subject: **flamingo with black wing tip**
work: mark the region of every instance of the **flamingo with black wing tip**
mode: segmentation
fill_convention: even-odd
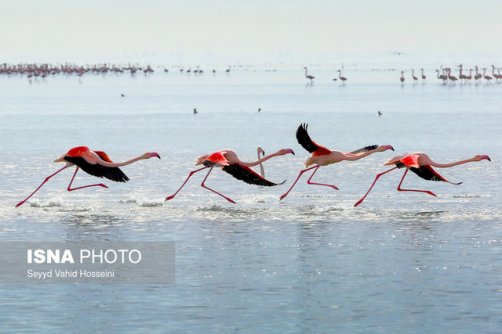
[[[405,171],[397,188],[398,191],[411,192],[423,192],[436,197],[437,195],[432,192],[427,190],[405,189],[401,188],[403,181],[409,170],[410,170],[423,179],[431,181],[438,181],[450,183],[455,185],[459,185],[463,182],[456,183],[450,182],[433,169],[433,167],[440,168],[447,168],[467,163],[485,160],[492,161],[488,155],[477,155],[470,159],[444,164],[432,161],[428,155],[424,153],[412,153],[394,157],[384,165],[394,165],[395,167],[381,173],[377,174],[372,184],[364,196],[353,205],[356,207],[361,204],[368,195],[380,177],[396,169],[405,168]]]
[[[66,165],[54,173],[45,178],[43,182],[26,198],[18,203],[17,202],[16,208],[22,205],[28,200],[46,183],[54,176],[69,167],[76,166],[75,171],[67,188],[67,192],[92,187],[99,187],[108,188],[105,184],[101,183],[82,186],[74,188],[71,187],[79,169],[81,169],[88,174],[101,178],[106,178],[112,181],[119,182],[126,182],[130,180],[122,171],[119,167],[128,165],[140,160],[149,159],[153,157],[161,158],[157,152],[149,152],[137,157],[121,163],[114,163],[104,151],[91,151],[87,146],[79,146],[71,149],[65,154],[53,161],[56,163],[65,161]]]
[[[287,192],[280,196],[280,200],[284,199],[290,192],[304,173],[308,171],[313,170],[312,174],[307,181],[307,184],[312,185],[327,186],[339,191],[339,189],[336,185],[311,182],[312,178],[321,166],[325,166],[347,160],[348,161],[354,161],[368,156],[374,153],[381,152],[388,150],[394,150],[392,146],[388,145],[375,145],[367,146],[357,150],[347,153],[331,150],[314,142],[310,137],[308,133],[308,124],[302,124],[297,128],[296,136],[298,143],[310,153],[313,155],[307,159],[305,163],[306,168],[300,171],[298,176]],[[314,165],[313,168],[309,166]]]
[[[272,182],[264,178],[264,172],[262,163],[274,157],[281,156],[288,154],[294,154],[293,149],[282,149],[272,154],[261,157],[259,156],[265,152],[260,148],[258,148],[258,160],[254,162],[245,162],[240,160],[235,152],[231,150],[222,150],[198,157],[196,161],[196,165],[204,165],[204,167],[191,171],[188,176],[177,191],[173,194],[166,197],[166,201],[174,198],[186,184],[193,175],[201,171],[209,168],[208,172],[201,183],[201,187],[206,189],[224,198],[228,201],[234,204],[237,202],[219,192],[206,186],[205,183],[214,167],[218,167],[235,178],[249,184],[269,187],[279,185],[285,182],[277,183]],[[259,165],[262,170],[262,175],[258,174],[250,168]]]

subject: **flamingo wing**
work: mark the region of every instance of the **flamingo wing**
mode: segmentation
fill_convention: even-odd
[[[94,151],[101,159],[107,162],[113,162],[107,154],[103,151]]]
[[[87,162],[84,158],[80,157],[73,157],[65,156],[63,159],[77,166],[87,173],[94,176],[101,178],[103,177],[116,182],[126,182],[130,179],[124,174],[120,168],[116,167],[106,167],[99,164],[91,164]],[[97,152],[96,152],[103,160],[107,161]],[[106,155],[107,159],[110,158]]]
[[[249,184],[271,187],[269,186],[275,186],[281,184],[285,182],[277,183],[272,182],[264,178],[250,168],[236,163],[222,167],[222,170],[231,175],[235,178],[239,180],[243,181]]]
[[[418,168],[414,167],[411,167],[410,170],[420,177],[426,180],[434,181],[438,181],[450,183],[455,185],[459,185],[463,183],[462,182],[456,183],[451,182],[446,179],[437,172],[429,165],[423,165]]]
[[[379,145],[370,145],[356,150],[351,152],[353,154],[361,153],[363,152],[367,152],[375,149],[379,147]]]
[[[310,137],[308,133],[308,124],[301,124],[298,128],[296,134],[296,136],[298,143],[310,153],[314,153],[315,151],[316,155],[319,155],[329,154],[332,152],[327,148],[322,146],[314,142]]]

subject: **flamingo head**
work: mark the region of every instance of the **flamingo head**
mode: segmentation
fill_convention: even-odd
[[[265,150],[264,152],[263,148],[259,147],[257,148],[258,154],[263,155],[265,155]]]
[[[155,157],[159,159],[161,159],[160,155],[158,153],[154,152],[148,152],[143,155],[144,160],[145,159],[149,159],[153,157]]]
[[[384,149],[386,150],[390,150],[394,151],[394,149],[392,145],[384,145]]]
[[[295,155],[294,151],[291,149],[282,149],[277,152],[279,154],[277,155],[282,155],[291,154]]]
[[[491,161],[491,158],[487,155],[476,155],[474,158],[475,162],[476,161],[486,160]]]

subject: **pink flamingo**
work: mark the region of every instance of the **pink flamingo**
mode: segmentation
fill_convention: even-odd
[[[258,153],[259,159],[254,162],[245,162],[240,160],[235,152],[231,150],[222,150],[218,151],[198,157],[196,161],[196,165],[203,165],[205,166],[190,172],[185,180],[177,191],[173,194],[166,197],[166,201],[174,198],[186,184],[193,175],[208,168],[210,169],[202,181],[201,186],[206,189],[224,198],[228,201],[235,204],[235,201],[217,191],[206,186],[205,183],[214,167],[220,167],[224,171],[237,179],[247,183],[262,186],[275,186],[284,183],[274,183],[264,178],[264,171],[262,170],[262,176],[253,171],[250,167],[259,165],[262,168],[262,163],[274,157],[289,154],[294,154],[294,151],[290,149],[282,149],[272,154],[260,158],[260,153],[265,153],[258,147]]]
[[[140,160],[147,159],[154,157],[160,158],[159,154],[154,152],[149,152],[137,157],[121,163],[114,163],[104,151],[91,151],[87,146],[79,146],[71,149],[65,154],[53,161],[56,163],[65,161],[66,165],[54,173],[45,178],[43,182],[26,198],[18,203],[16,207],[23,205],[29,199],[47,182],[53,177],[65,169],[75,165],[76,169],[66,190],[71,191],[92,187],[99,187],[108,188],[105,184],[101,183],[72,188],[71,187],[79,169],[79,168],[88,174],[101,178],[103,177],[116,182],[126,182],[130,180],[122,171],[119,167],[128,165]]]
[[[483,68],[483,78],[489,82],[492,80],[492,77],[486,74],[486,68]]]
[[[400,82],[403,83],[404,83],[405,79],[404,75],[404,71],[401,71]]]
[[[382,152],[386,150],[394,150],[392,146],[388,145],[375,145],[367,146],[349,153],[345,153],[338,151],[333,151],[314,142],[310,137],[308,133],[308,124],[302,124],[297,128],[296,136],[298,143],[310,153],[313,155],[306,160],[305,165],[306,168],[300,171],[298,176],[287,192],[280,196],[280,200],[286,197],[290,192],[304,173],[313,169],[312,173],[307,181],[307,184],[312,185],[326,186],[338,190],[337,186],[330,184],[326,184],[311,182],[312,178],[321,166],[326,166],[343,161],[355,161],[377,152]],[[309,166],[314,165],[313,168]]]
[[[457,183],[453,183],[449,181],[436,172],[432,167],[441,168],[447,168],[471,162],[475,162],[483,160],[487,160],[492,161],[488,155],[477,155],[470,159],[445,164],[432,161],[426,153],[412,153],[395,157],[388,161],[385,165],[394,165],[395,167],[381,173],[377,174],[372,184],[364,196],[353,205],[356,207],[362,203],[372,189],[379,178],[384,175],[398,168],[405,168],[405,171],[397,188],[398,191],[411,192],[422,192],[433,196],[437,196],[433,192],[426,190],[405,189],[401,188],[403,181],[409,170],[410,170],[425,180],[446,182],[457,185],[459,185],[463,182]]]
[[[341,71],[342,72],[339,68],[338,72],[339,74],[339,78],[342,82],[342,84],[346,82],[348,79],[344,76],[341,75]]]

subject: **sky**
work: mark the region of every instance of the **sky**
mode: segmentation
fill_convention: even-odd
[[[502,44],[499,37],[502,32],[502,0],[421,0],[312,0],[308,1],[288,0],[119,0],[0,0],[0,61],[59,61],[68,60],[91,61],[118,59],[145,60],[163,59],[170,62],[195,61],[240,61],[245,62],[304,61],[323,62],[332,59],[359,60],[391,57],[397,50],[412,57],[432,60],[443,57],[455,58],[455,60],[484,58],[502,61]]]

